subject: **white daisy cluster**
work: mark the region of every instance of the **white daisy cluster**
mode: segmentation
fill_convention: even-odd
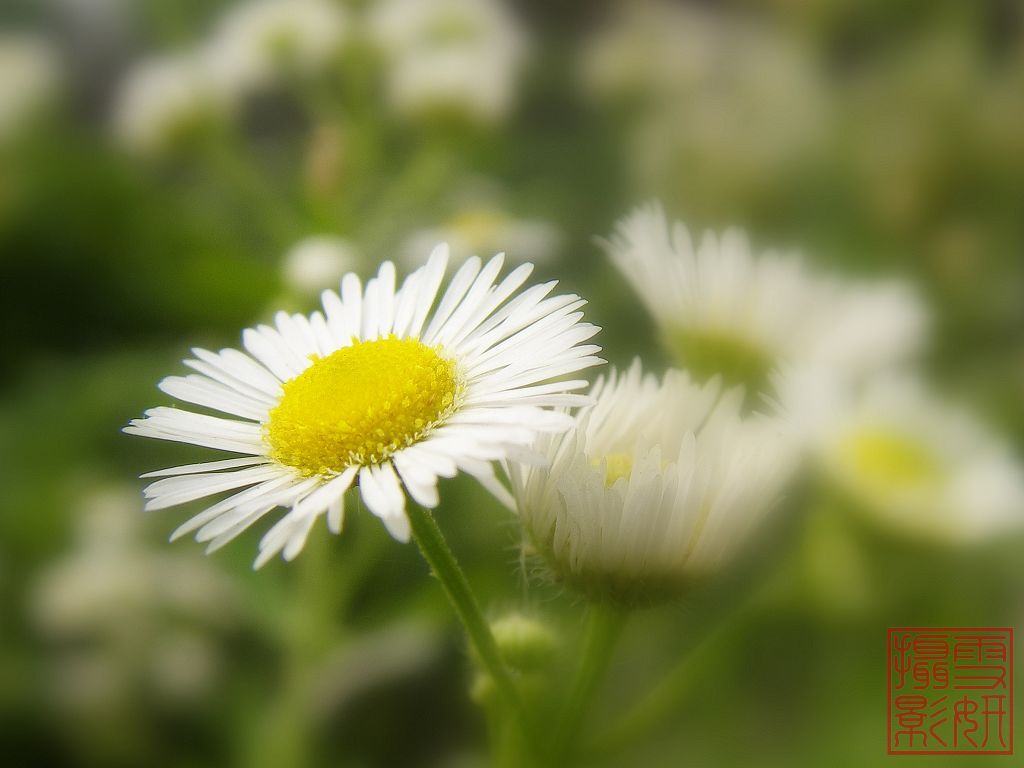
[[[114,108],[115,134],[130,148],[151,154],[167,148],[188,128],[212,116],[228,116],[250,95],[295,78],[309,78],[327,71],[348,43],[364,32],[370,45],[379,51],[385,67],[386,98],[398,113],[416,117],[439,112],[456,112],[486,123],[503,117],[513,105],[518,80],[527,52],[526,37],[516,18],[500,0],[442,0],[428,3],[417,0],[382,0],[356,15],[331,0],[247,0],[231,8],[216,25],[210,37],[194,48],[145,60],[126,76]]]
[[[721,235],[707,233],[697,246],[683,223],[670,224],[660,206],[648,206],[625,218],[606,247],[611,260],[640,296],[656,322],[665,344],[691,372],[705,378],[718,373],[730,380],[758,388],[766,386],[770,372],[783,363],[804,366],[822,366],[848,376],[861,377],[911,358],[923,346],[928,317],[910,286],[898,281],[859,283],[813,272],[799,255],[768,252],[755,255],[742,231],[728,230]]]
[[[10,137],[17,132],[51,99],[58,87],[59,69],[56,53],[50,44],[40,38],[25,34],[6,34],[0,37],[0,117],[0,140]]]
[[[878,376],[863,387],[850,387],[827,377],[819,370],[791,370],[779,377],[780,403],[789,421],[811,445],[817,466],[859,511],[876,523],[896,533],[942,543],[975,543],[1024,525],[1024,472],[1009,446],[964,409],[929,392],[920,381],[901,375]]]
[[[370,34],[389,61],[388,92],[396,111],[416,115],[435,111],[454,110],[484,121],[492,121],[504,116],[513,104],[518,77],[526,55],[526,38],[516,19],[501,0],[437,0],[428,3],[417,0],[383,0],[371,9]]]
[[[533,548],[540,553],[558,579],[595,597],[630,603],[670,595],[715,573],[746,541],[749,533],[774,503],[792,462],[779,426],[768,419],[744,419],[738,414],[743,393],[735,389],[720,395],[718,380],[704,385],[695,384],[684,371],[669,371],[661,382],[643,373],[638,360],[623,376],[613,372],[592,389],[595,404],[579,411],[573,431],[541,437],[536,447],[549,461],[539,466],[511,466],[511,478],[524,529]]]
[[[573,393],[587,382],[559,378],[599,363],[598,347],[584,343],[599,329],[580,321],[584,301],[575,295],[551,295],[554,281],[519,291],[533,269],[523,264],[499,281],[504,257],[467,259],[440,294],[448,248],[439,246],[427,263],[397,287],[394,265],[386,261],[364,287],[353,273],[342,278],[340,296],[331,290],[323,293],[323,310],[308,316],[278,313],[274,326],[261,325],[243,332],[245,350],[194,350],[195,358],[185,361],[197,373],[164,379],[160,389],[180,400],[231,415],[232,419],[170,407],[153,408],[126,428],[126,432],[237,453],[243,456],[149,473],[160,478],[146,489],[149,510],[165,508],[228,491],[237,491],[189,520],[173,536],[194,532],[213,549],[224,545],[278,506],[291,508],[260,541],[259,566],[281,551],[288,560],[299,553],[315,521],[326,513],[330,530],[341,531],[346,490],[357,482],[364,503],[399,541],[409,540],[410,528],[405,512],[406,493],[425,508],[438,505],[437,479],[467,471],[503,501],[512,502],[491,468],[494,461],[535,459],[530,447],[538,435],[572,428],[571,416],[548,408],[584,404],[587,398]]]
[[[211,117],[224,118],[247,96],[270,85],[284,76],[309,76],[327,67],[344,43],[349,23],[339,6],[329,0],[249,0],[231,8],[221,20],[213,35],[195,48],[142,60],[124,79],[114,107],[114,128],[116,136],[129,148],[146,153],[156,153],[173,144],[187,130]]]
[[[660,207],[647,207],[624,219],[607,247],[611,259],[647,304],[668,347],[688,370],[704,379],[718,375],[747,385],[779,406],[791,436],[803,442],[812,465],[823,472],[828,486],[891,527],[932,539],[969,542],[1023,520],[1024,474],[1011,452],[961,409],[929,393],[908,364],[924,345],[929,317],[910,287],[900,282],[861,283],[812,271],[799,256],[771,253],[755,254],[740,231],[705,235],[697,247],[681,222],[670,225]]]

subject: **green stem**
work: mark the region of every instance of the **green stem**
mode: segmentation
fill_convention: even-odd
[[[302,554],[290,568],[295,573],[288,592],[288,610],[272,611],[279,623],[270,629],[279,637],[283,657],[279,696],[270,701],[265,711],[244,723],[242,763],[250,768],[275,768],[282,765],[300,767],[316,764],[314,736],[316,709],[316,693],[326,661],[349,641],[349,631],[345,624],[345,614],[356,590],[376,563],[380,547],[390,540],[366,530],[348,531],[345,539],[351,550],[345,553],[345,568],[339,571],[334,562],[337,540],[322,529],[313,531]]]
[[[283,677],[279,695],[264,714],[253,743],[255,747],[244,762],[252,768],[268,768],[281,765],[301,767],[314,764],[312,737],[312,687],[326,651],[333,644],[331,604],[323,585],[328,582],[329,544],[326,536],[312,536],[296,566],[297,570],[292,593],[293,602],[283,629]]]
[[[556,765],[564,765],[576,745],[583,721],[595,692],[606,672],[616,643],[624,623],[626,613],[597,604],[592,604],[589,609],[581,663],[563,710],[551,753]]]
[[[595,750],[600,752],[615,751],[640,740],[668,716],[685,697],[692,685],[694,677],[714,653],[722,639],[732,630],[737,623],[734,618],[720,625],[709,633],[678,662],[664,678],[628,711],[626,715],[595,744]]]
[[[514,711],[523,729],[527,730],[527,713],[521,696],[510,671],[502,658],[495,639],[464,574],[430,512],[415,504],[409,504],[408,513],[413,537],[433,572],[443,586],[454,609],[465,629],[480,661],[491,677],[500,695],[508,707]]]
[[[779,590],[787,588],[784,573],[773,579],[768,579],[715,624],[670,670],[653,688],[628,710],[626,714],[593,745],[593,752],[612,752],[636,742],[648,734],[673,712],[690,691],[695,679],[721,648],[723,642],[737,635],[745,626],[761,604],[772,599]]]

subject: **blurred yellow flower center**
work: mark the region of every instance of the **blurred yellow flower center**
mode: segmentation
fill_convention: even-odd
[[[591,463],[595,466],[605,466],[605,481],[606,487],[611,487],[621,478],[628,478],[631,474],[633,466],[633,458],[631,454],[623,453],[613,453],[597,459],[594,459]]]
[[[847,437],[840,447],[840,454],[851,465],[862,480],[876,489],[895,491],[932,484],[942,478],[942,469],[940,463],[926,445],[900,434],[877,429],[862,429]]]
[[[496,239],[496,236],[507,223],[505,217],[497,211],[485,208],[465,210],[451,218],[449,222],[450,227],[475,247],[482,248]]]
[[[418,441],[451,414],[458,402],[461,386],[454,362],[442,356],[440,347],[431,347],[415,339],[402,339],[392,336],[380,340],[358,341],[316,361],[302,373],[283,385],[283,397],[270,414],[265,428],[273,459],[309,475],[330,475],[352,465],[374,464],[385,460],[395,452]]]
[[[449,13],[435,15],[428,27],[426,37],[432,43],[440,45],[456,44],[474,40],[479,37],[479,32],[471,20],[461,13]]]

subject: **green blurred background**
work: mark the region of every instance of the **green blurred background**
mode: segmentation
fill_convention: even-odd
[[[202,451],[125,437],[119,428],[164,398],[154,387],[195,346],[237,345],[240,330],[281,308],[307,312],[344,267],[367,273],[386,257],[412,267],[442,237],[466,251],[503,249],[586,298],[608,360],[621,365],[639,354],[654,371],[667,364],[649,320],[595,243],[635,204],[657,197],[695,230],[739,223],[760,243],[800,247],[817,263],[854,275],[901,275],[915,280],[935,317],[926,374],[1021,448],[1024,434],[1024,5],[1014,0],[784,0],[659,4],[519,1],[482,25],[499,39],[479,45],[498,59],[467,89],[510,89],[502,104],[451,94],[411,105],[394,97],[394,76],[404,54],[376,43],[370,19],[384,2],[337,3],[348,12],[346,42],[311,71],[294,67],[206,114],[180,114],[155,147],[125,139],[116,118],[126,77],[153,54],[199,47],[238,4],[211,0],[6,0],[0,9],[0,47],[32,40],[28,65],[0,52],[0,527],[0,754],[5,765],[174,766],[226,765],[454,766],[486,764],[486,728],[466,692],[472,677],[465,646],[441,593],[415,550],[392,541],[373,517],[354,510],[340,539],[318,527],[300,559],[251,571],[259,528],[208,559],[194,541],[165,542],[190,511],[141,514],[141,471],[198,460]],[[683,694],[664,720],[626,747],[587,758],[593,765],[790,766],[938,765],[1013,758],[886,757],[886,628],[890,626],[1018,626],[1024,614],[1024,540],[1018,532],[973,548],[938,547],[887,537],[854,518],[821,516],[792,503],[742,567],[673,605],[640,613],[627,629],[590,726],[598,733],[716,626],[723,629],[696,655]],[[552,679],[570,676],[581,602],[521,565],[516,521],[471,481],[448,481],[438,517],[491,616],[524,606],[562,630],[562,655]],[[480,32],[455,13],[429,34],[473,37]]]

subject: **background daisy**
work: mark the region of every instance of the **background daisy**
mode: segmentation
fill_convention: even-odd
[[[1012,449],[963,406],[947,401],[928,390],[922,381],[904,376],[881,376],[860,387],[849,387],[820,371],[787,371],[780,381],[781,404],[791,425],[806,440],[813,463],[855,510],[887,531],[930,542],[964,545],[990,539],[1024,525],[1024,472]]]
[[[698,385],[680,370],[669,371],[661,381],[643,374],[638,360],[624,374],[613,373],[593,386],[594,405],[579,411],[573,431],[540,437],[536,447],[549,461],[537,466],[512,465],[510,471],[517,505],[530,546],[538,551],[559,579],[595,597],[642,602],[674,594],[707,578],[730,559],[774,502],[791,465],[779,425],[761,419],[743,421],[738,412],[743,393],[734,390],[720,396],[719,381]]]
[[[59,89],[61,79],[60,64],[57,51],[46,39],[26,34],[5,34],[0,31],[0,81],[4,88],[4,97],[0,102],[0,142],[32,122],[32,118],[52,101]]]
[[[682,222],[670,223],[663,209],[653,204],[634,212],[623,220],[606,246],[610,259],[634,289],[655,320],[664,343],[682,365],[704,380],[719,372],[729,383],[743,383],[757,390],[768,386],[768,374],[781,363],[826,365],[845,375],[860,376],[912,357],[923,346],[926,322],[924,309],[912,288],[899,282],[860,283],[814,272],[798,254],[754,253],[744,233],[734,228],[720,234],[706,233],[697,245]]]
[[[414,0],[384,0],[372,7],[368,20],[372,39],[388,58],[388,95],[391,103],[399,113],[420,115],[449,110],[486,122],[499,119],[512,109],[518,79],[526,51],[525,36],[517,19],[501,0],[441,0],[429,4]]]

